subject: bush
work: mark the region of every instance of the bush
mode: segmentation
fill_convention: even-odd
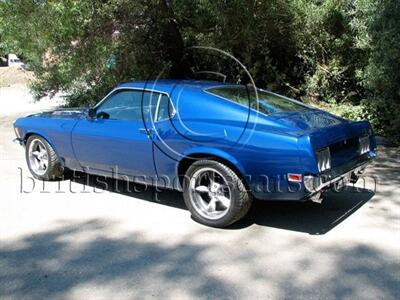
[[[391,141],[396,144],[400,144],[400,106],[398,103],[392,102],[385,100],[380,100],[374,101],[370,100],[366,100],[363,104],[364,109],[366,118],[370,121],[377,135],[381,135],[387,137]]]
[[[362,101],[359,105],[330,103],[323,106],[317,104],[317,106],[343,118],[356,121],[368,120],[374,128],[375,134],[387,137],[393,144],[400,144],[400,107],[397,103],[380,100],[372,101],[371,99]]]

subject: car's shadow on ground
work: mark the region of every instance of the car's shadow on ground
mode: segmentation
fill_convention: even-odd
[[[329,192],[325,200],[321,204],[310,202],[296,202],[282,201],[278,202],[262,201],[254,201],[251,210],[245,218],[229,227],[231,230],[244,228],[255,224],[268,227],[272,227],[318,235],[324,234],[337,226],[361,207],[374,196],[374,192],[369,189],[348,187],[339,192]],[[181,193],[167,189],[157,191],[154,187],[141,185],[119,180],[81,173],[77,176],[71,177],[70,180],[77,183],[87,185],[98,190],[104,190],[125,195],[134,198],[157,203],[181,209],[186,209]]]
[[[337,226],[349,217],[367,202],[374,196],[374,192],[366,189],[356,189],[352,187],[348,187],[340,192],[329,192],[325,200],[320,204],[309,201],[307,202],[277,202],[255,201],[249,213],[246,218],[236,224],[232,224],[233,228],[242,228],[254,224],[302,232],[317,235],[324,234]]]

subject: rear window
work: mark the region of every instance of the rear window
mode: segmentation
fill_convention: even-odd
[[[257,103],[259,112],[266,114],[304,110],[311,109],[305,105],[293,100],[265,91],[261,90],[257,90],[258,101],[255,93],[254,88],[245,86],[223,86],[206,89],[207,91],[216,95],[233,101],[248,107],[250,104],[250,108],[257,109]]]

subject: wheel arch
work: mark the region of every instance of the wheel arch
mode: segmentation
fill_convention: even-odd
[[[243,182],[246,188],[249,188],[249,185],[245,175],[246,175],[244,168],[237,159],[233,157],[233,156],[222,151],[201,151],[193,151],[189,153],[186,153],[183,157],[179,162],[177,166],[177,172],[181,186],[183,181],[184,176],[189,167],[196,161],[203,159],[207,159],[217,161],[224,164],[233,170],[239,177]]]
[[[55,143],[52,143],[50,138],[44,133],[36,131],[27,131],[22,139],[25,146],[30,136],[35,135],[40,137],[44,139],[53,149],[58,159],[61,163],[64,168],[64,161],[59,155],[57,149],[54,144]]]

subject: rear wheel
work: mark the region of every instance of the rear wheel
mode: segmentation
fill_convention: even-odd
[[[250,208],[252,201],[251,195],[247,191],[242,181],[236,173],[229,167],[217,161],[207,160],[201,160],[192,164],[188,169],[186,173],[184,185],[184,200],[194,219],[199,222],[206,225],[216,227],[226,227],[244,217]]]
[[[62,176],[63,170],[61,162],[59,161],[55,152],[51,145],[43,138],[37,135],[33,135],[28,138],[26,145],[26,158],[29,170],[35,178],[42,180],[53,180],[58,178]]]

